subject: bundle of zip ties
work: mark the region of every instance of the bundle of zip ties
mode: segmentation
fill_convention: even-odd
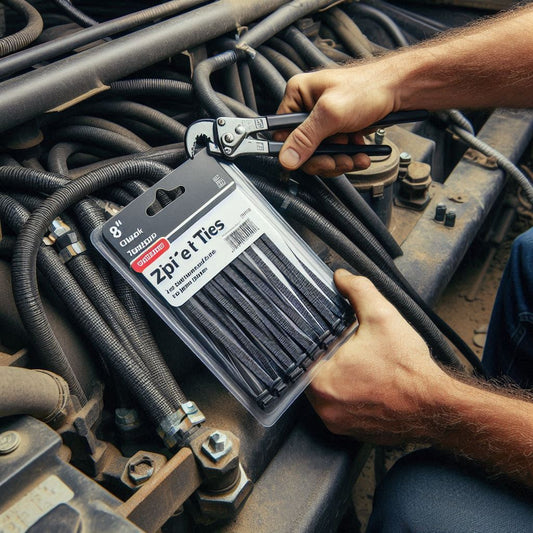
[[[346,301],[329,287],[301,262],[296,266],[264,233],[259,239],[216,276],[181,307],[187,316],[216,346],[223,357],[219,362],[240,386],[264,409],[287,388],[287,384],[295,381],[304,374],[309,366],[345,328],[354,317]]]

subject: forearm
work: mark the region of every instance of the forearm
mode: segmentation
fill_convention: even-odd
[[[479,23],[466,29],[452,32],[444,37],[413,47],[383,60],[398,74],[395,107],[405,109],[425,108],[431,110],[452,108],[517,107],[532,107],[533,100],[533,6],[528,6]]]
[[[442,393],[434,398],[435,402],[430,409],[428,424],[431,441],[439,448],[473,460],[484,466],[490,475],[503,475],[533,488],[533,403],[520,391],[506,393],[504,389],[492,390],[479,386],[462,382],[451,378],[446,387],[439,387]]]

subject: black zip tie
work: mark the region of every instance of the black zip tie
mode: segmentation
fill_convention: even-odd
[[[233,312],[234,310],[230,309],[231,303],[217,288],[209,284],[209,289],[216,298],[216,302],[210,301],[209,296],[204,292],[205,288],[197,293],[196,297],[203,306],[214,316],[218,316],[218,318],[231,332],[242,345],[244,349],[262,365],[264,370],[273,379],[279,378],[279,375],[271,360],[266,353],[267,349],[263,347],[264,352],[250,339],[236,321],[236,317]],[[231,311],[226,315],[225,311]],[[279,368],[283,371],[285,369]]]
[[[238,359],[243,364],[270,390],[275,388],[274,382],[262,368],[231,338],[231,333],[221,324],[212,319],[208,314],[203,311],[196,301],[190,299],[180,307],[193,316],[199,321],[206,324],[206,329],[213,340],[223,347],[225,351]]]
[[[332,316],[340,317],[344,314],[339,311],[335,304],[332,309],[325,305],[323,301],[328,298],[304,276],[298,268],[289,258],[284,255],[268,236],[264,235],[255,243],[259,250],[284,274],[288,273],[288,278],[296,291],[298,291],[321,315],[328,322],[333,323],[336,321]]]
[[[224,292],[228,298],[234,301],[236,305],[231,306],[231,312],[238,323],[242,324],[247,334],[260,344],[259,347],[268,351],[279,368],[284,378],[294,381],[302,372],[298,365],[307,358],[307,354],[300,349],[292,340],[270,324],[267,317],[257,311],[246,298],[235,290],[233,286],[228,287],[227,281],[218,277],[213,280],[208,285],[216,289],[218,288],[210,285],[214,282],[219,284],[218,290]],[[275,332],[276,338],[269,329],[268,325]],[[258,326],[263,326],[267,328],[266,332]],[[294,353],[301,353],[296,359]],[[249,318],[255,319],[256,324]],[[244,312],[240,311],[240,307]]]
[[[283,299],[282,292],[286,287],[283,282],[276,277],[271,284],[262,276],[254,270],[253,266],[248,265],[244,258],[240,257],[233,261],[231,266],[237,271],[239,275],[250,281],[252,286],[281,308],[283,308],[285,313],[295,324],[304,333],[317,342],[325,330],[319,327],[318,323],[304,306],[300,306],[302,313],[299,312],[287,298]]]
[[[257,310],[260,310],[280,328],[285,334],[289,336],[291,340],[301,347],[304,352],[313,351],[316,344],[313,339],[305,335],[284,315],[280,309],[258,292],[253,290],[253,288],[245,278],[243,283],[238,283],[238,278],[236,284],[240,290],[250,301],[254,303]]]
[[[317,286],[326,296],[332,303],[337,305],[338,309],[342,311],[343,317],[349,309],[350,309],[346,301],[339,292],[335,291],[322,280],[297,257],[300,264],[307,274]]]
[[[214,284],[209,283],[209,287],[215,290],[217,294],[222,291],[227,305],[236,321],[246,330],[250,337],[259,342],[262,346],[270,351],[273,357],[277,360],[281,370],[284,370],[294,362],[282,351],[281,346],[274,337],[269,337],[268,333],[257,326],[252,319],[255,318],[260,324],[260,318],[255,311],[249,302],[240,298],[236,297],[234,289],[230,293],[227,289],[224,283],[220,283],[221,280],[216,280]],[[241,309],[246,305],[250,312],[247,316]],[[218,288],[215,284],[219,284]]]
[[[300,299],[297,294],[282,281],[271,268],[258,254],[255,250],[249,247],[241,258],[249,267],[256,270],[260,275],[286,298],[297,311],[304,316],[310,317],[309,321],[312,321],[319,326],[315,330],[320,339],[327,337],[329,333],[329,325],[324,321],[320,315],[313,314],[304,304]]]
[[[289,259],[285,257],[277,247],[264,233],[263,236],[254,243],[264,255],[283,273],[287,272],[292,285],[299,293],[322,317],[330,326],[334,331],[339,323],[339,317],[330,309],[324,304],[324,296],[300,271]]]

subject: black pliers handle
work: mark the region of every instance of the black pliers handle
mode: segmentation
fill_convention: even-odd
[[[234,159],[243,155],[278,154],[283,146],[283,142],[275,142],[253,136],[259,133],[282,129],[290,129],[300,125],[309,115],[305,113],[286,114],[261,116],[252,118],[220,117],[216,120],[206,119],[197,121],[190,126],[185,137],[185,144],[188,155],[192,158],[197,150],[198,144],[203,142],[207,147],[209,153],[219,155],[228,159]],[[391,154],[391,148],[387,145],[329,144],[322,144],[315,150],[315,154],[352,154],[364,153],[370,156],[385,156]],[[395,113],[391,113],[370,127],[377,128],[394,124],[424,120],[428,115],[427,111],[403,111]]]

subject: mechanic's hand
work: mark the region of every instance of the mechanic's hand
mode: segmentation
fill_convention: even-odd
[[[340,292],[349,299],[360,322],[359,329],[320,370],[307,389],[307,394],[313,406],[330,431],[337,434],[347,435],[379,444],[394,444],[406,441],[428,442],[430,429],[426,419],[437,396],[453,380],[434,362],[424,341],[411,327],[391,304],[383,297],[368,279],[354,276],[343,270],[335,272],[335,282]]]
[[[278,134],[276,140],[286,139],[279,156],[280,162],[286,169],[293,170],[301,166],[305,172],[330,177],[354,170],[367,168],[370,164],[370,158],[365,154],[349,155],[343,154],[331,156],[327,155],[315,156],[309,160],[319,144],[328,137],[328,142],[363,144],[364,129],[394,110],[394,69],[384,68],[381,62],[370,62],[358,66],[330,69],[297,75],[289,80],[284,97],[278,109],[278,113],[288,113],[311,111],[307,120],[289,134]]]

